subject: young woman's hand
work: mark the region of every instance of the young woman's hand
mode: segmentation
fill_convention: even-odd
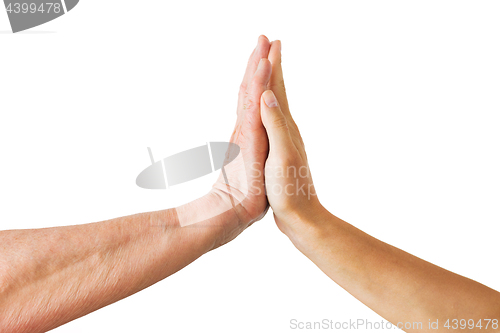
[[[269,52],[269,59],[272,65],[272,73],[268,88],[261,96],[261,117],[269,139],[269,155],[265,168],[265,179],[267,196],[274,213],[276,222],[281,231],[294,241],[304,228],[309,228],[300,217],[314,215],[322,209],[316,194],[308,164],[304,144],[297,126],[292,118],[289,108],[285,89],[281,64],[281,41],[274,41]]]

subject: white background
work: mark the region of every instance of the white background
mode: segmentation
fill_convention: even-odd
[[[192,200],[207,192],[216,174],[164,191],[143,190],[135,185],[135,178],[150,162],[146,147],[152,147],[156,160],[209,141],[228,140],[236,118],[237,92],[248,58],[260,34],[282,40],[284,73],[292,112],[302,132],[320,201],[334,214],[374,236],[433,263],[499,290],[500,156],[500,89],[500,1],[246,1],[82,1],[67,15],[25,33],[11,34],[6,12],[0,9],[0,147],[0,229],[33,228],[87,223],[135,213],[173,207]],[[173,276],[137,294],[59,328],[53,332],[290,332],[289,319],[304,321],[364,319],[374,321],[382,319],[339,287],[299,252],[277,228],[270,213],[232,242],[206,255]]]

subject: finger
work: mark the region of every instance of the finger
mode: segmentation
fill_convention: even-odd
[[[281,109],[278,101],[272,90],[266,90],[261,97],[261,116],[263,124],[267,132],[270,146],[270,151],[278,151],[285,152],[295,147],[292,141],[286,118]]]
[[[272,74],[267,88],[273,91],[278,101],[282,111],[288,122],[292,138],[298,149],[300,147],[305,148],[301,137],[300,132],[290,112],[286,92],[285,85],[283,77],[281,51],[281,40],[272,41],[268,58],[272,65]]]
[[[270,43],[267,37],[263,35],[259,36],[257,45],[253,52],[248,61],[247,67],[241,86],[241,90],[245,91],[248,87],[254,74],[257,69],[260,59],[267,58],[269,51]]]
[[[272,65],[272,75],[269,83],[268,88],[273,91],[278,100],[279,103],[282,110],[285,115],[290,115],[288,103],[286,93],[281,62],[282,61],[281,54],[281,40],[276,40],[271,43],[271,45],[268,57]]]
[[[268,59],[261,59],[247,91],[247,92],[243,98],[243,104],[238,118],[248,124],[254,129],[263,128],[262,122],[259,110],[260,97],[267,87],[271,74],[271,65]]]
[[[255,74],[258,66],[259,61],[263,58],[267,58],[270,45],[269,39],[263,35],[258,37],[258,42],[256,47],[249,58],[245,74],[239,90],[238,99],[237,112],[239,119],[244,110],[245,97],[247,94],[247,90],[249,86],[251,80]]]
[[[249,86],[247,90],[246,103],[248,103],[250,99],[252,101],[259,101],[262,94],[266,89],[268,85],[270,78],[272,74],[271,64],[268,59],[262,58],[259,62],[256,70],[254,75],[251,80]]]

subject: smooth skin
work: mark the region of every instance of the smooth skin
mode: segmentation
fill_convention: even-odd
[[[251,224],[263,217],[268,207],[268,203],[264,190],[263,170],[255,170],[257,166],[263,167],[268,154],[268,142],[265,130],[260,119],[260,97],[268,85],[271,73],[271,64],[267,58],[271,44],[266,37],[260,36],[256,47],[249,60],[240,91],[237,109],[237,120],[231,141],[239,145],[242,157],[224,168],[229,187],[221,176],[207,195],[189,204],[173,209],[139,214],[96,223],[72,226],[27,230],[9,230],[0,232],[0,333],[32,332],[45,332],[133,294],[171,275],[207,252],[230,241]],[[190,226],[180,227],[179,221],[203,221]]]
[[[383,242],[365,233],[327,211],[318,200],[310,173],[303,141],[289,110],[281,67],[280,41],[274,41],[269,56],[272,66],[272,74],[268,90],[263,93],[261,101],[261,117],[269,137],[270,148],[265,170],[265,180],[268,197],[278,227],[292,241],[295,246],[333,280],[352,295],[393,324],[412,322],[422,322],[422,329],[404,329],[408,332],[456,331],[443,327],[447,320],[460,319],[473,319],[476,324],[482,319],[482,328],[476,327],[464,331],[491,332],[500,330],[490,322],[487,329],[485,319],[500,319],[500,293],[477,282],[439,267]],[[428,329],[429,318],[433,322],[439,319],[439,330]]]

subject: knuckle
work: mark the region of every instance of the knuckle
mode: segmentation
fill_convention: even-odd
[[[244,80],[240,85],[239,89],[239,93],[241,94],[246,92],[247,88],[247,84]]]
[[[254,99],[251,96],[247,95],[243,104],[243,109],[246,110],[250,110],[255,108],[256,107],[256,103]]]
[[[261,75],[256,75],[251,79],[250,83],[250,87],[249,87],[251,90],[257,88],[265,86],[267,86],[267,82],[263,82],[265,81],[265,77]]]
[[[288,125],[285,117],[275,117],[273,120],[273,124],[275,128],[277,128],[288,129]]]

